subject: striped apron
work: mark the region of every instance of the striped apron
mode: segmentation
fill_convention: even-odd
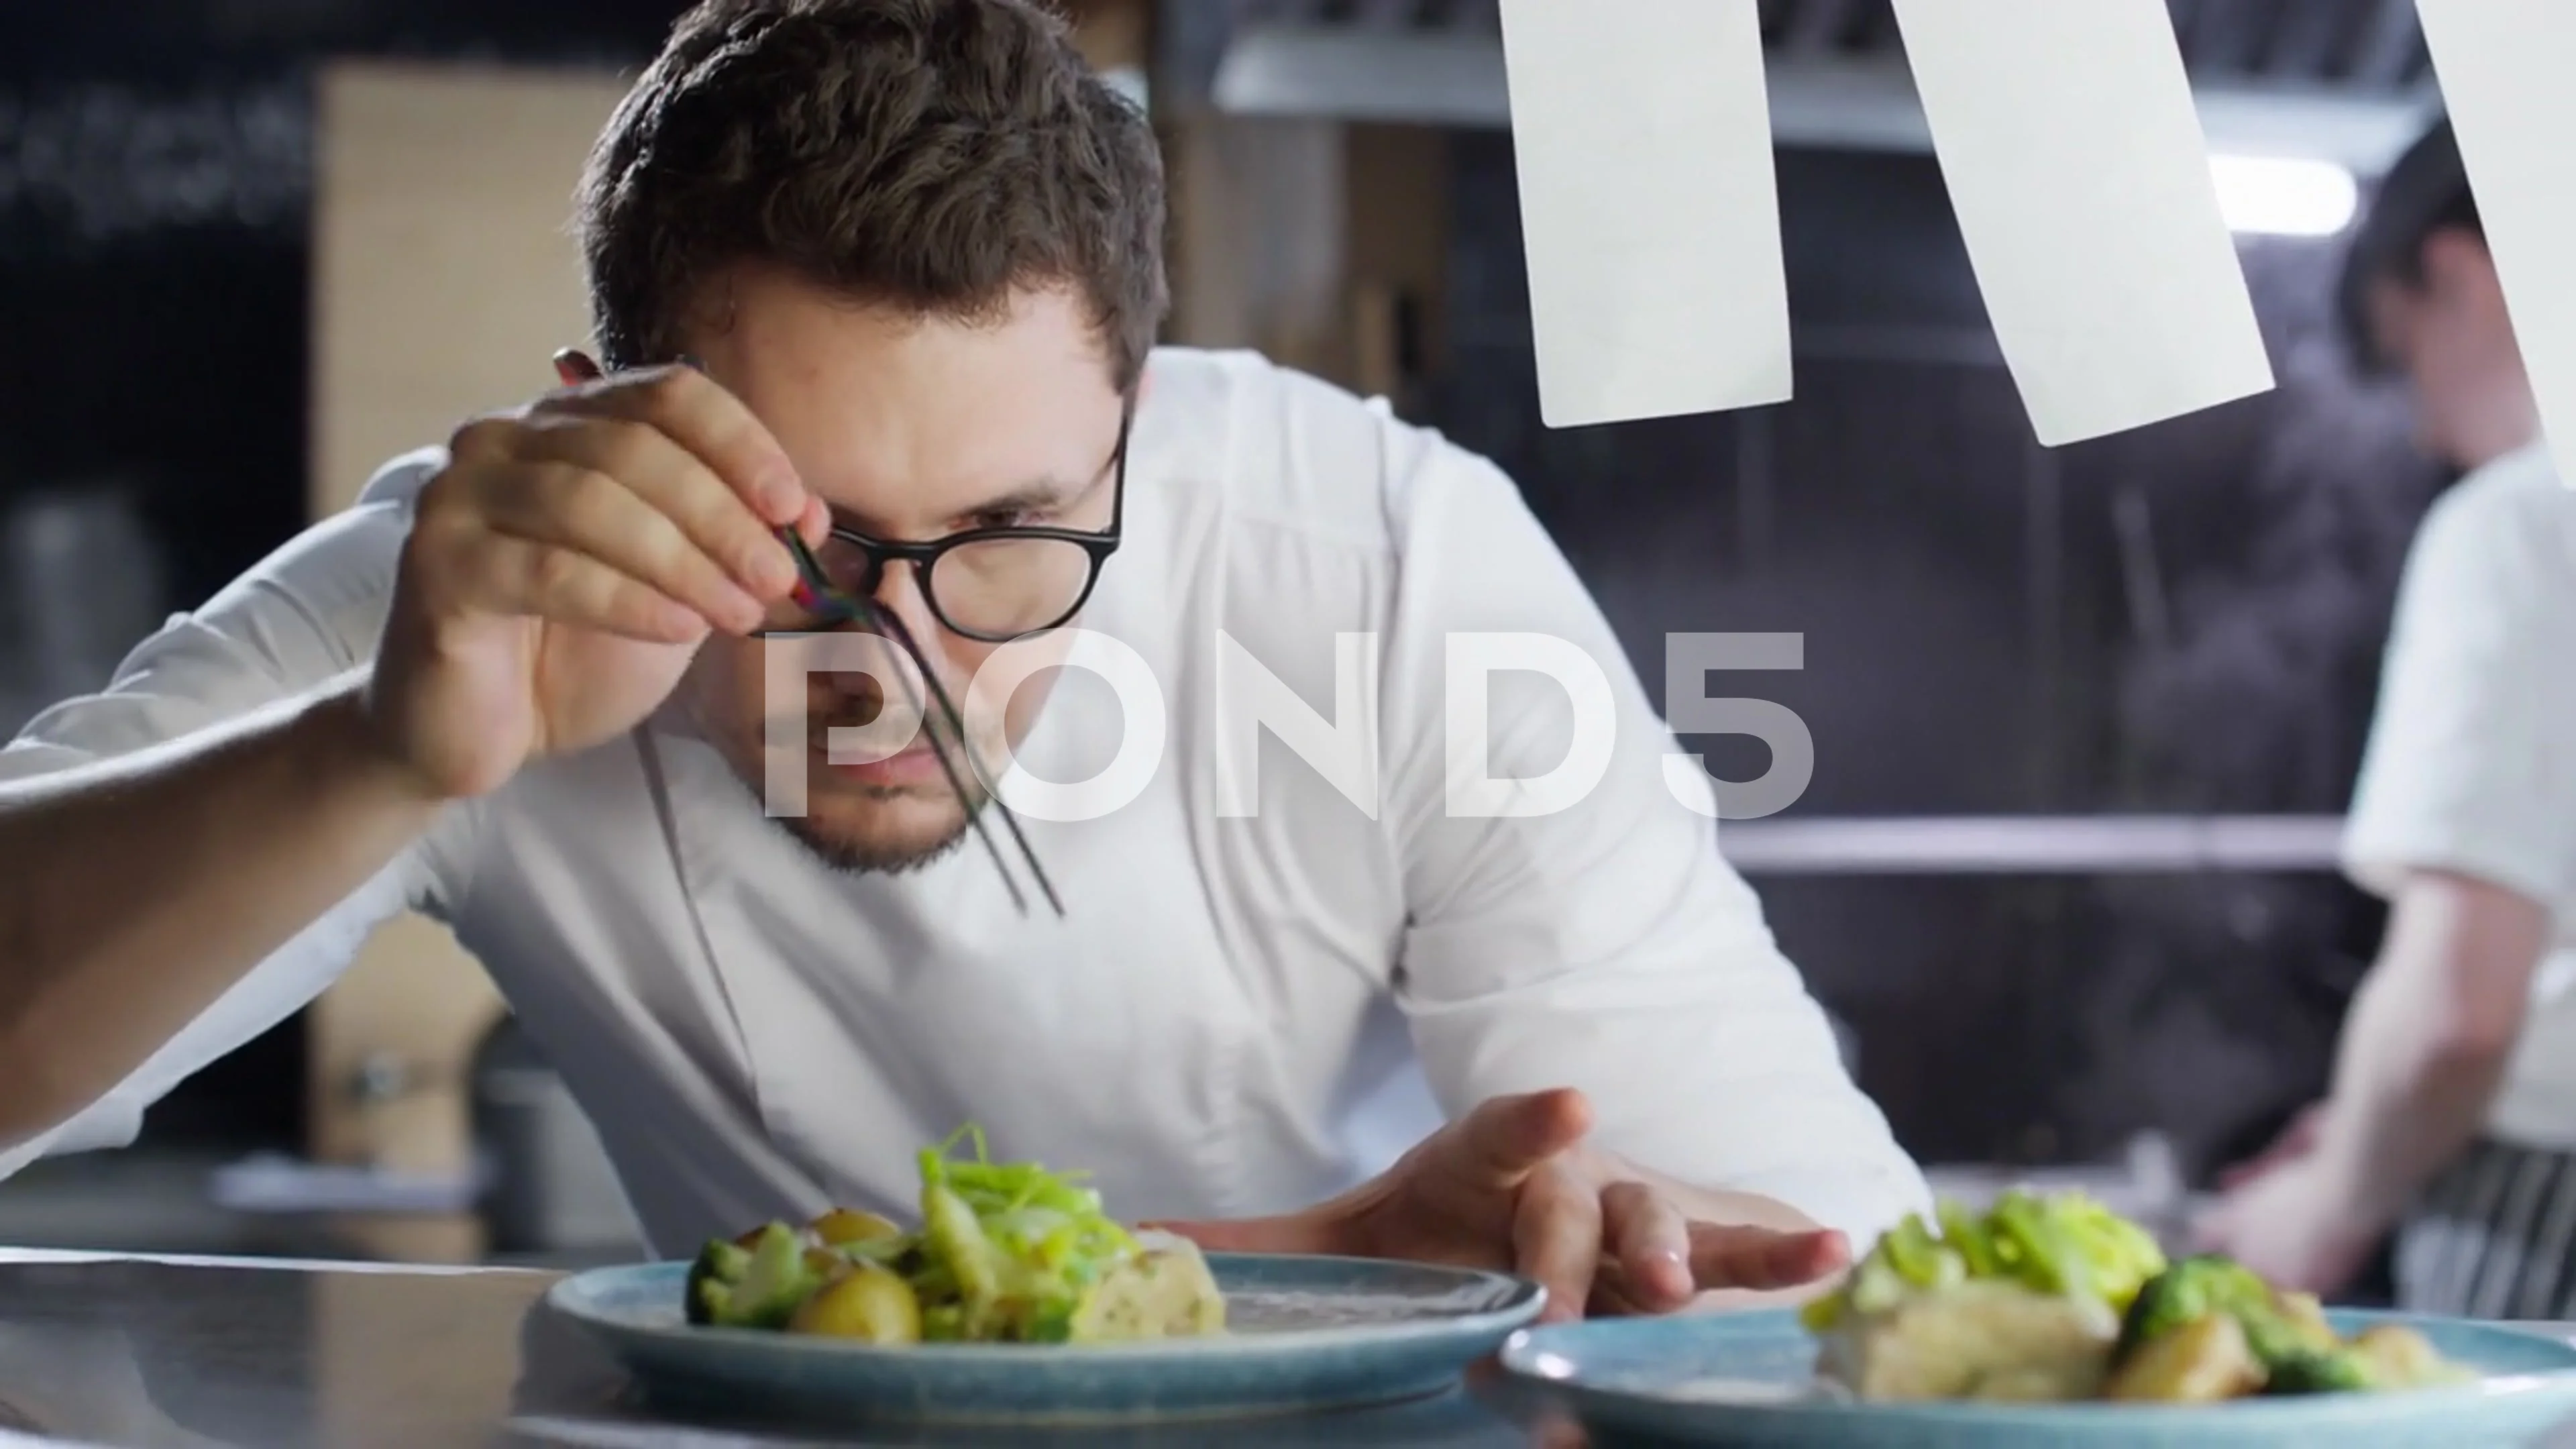
[[[2409,1311],[2494,1319],[2561,1320],[2576,1318],[2576,1154],[2481,1139],[2430,1184],[2396,1234],[2393,1265],[2398,1306]]]

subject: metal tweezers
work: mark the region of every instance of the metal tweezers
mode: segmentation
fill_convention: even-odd
[[[797,531],[791,525],[776,531],[791,554],[803,585],[799,603],[821,615],[855,623],[892,641],[910,656],[938,706],[941,717],[971,771],[976,769],[972,743],[959,711],[905,625],[894,614],[835,586]],[[964,814],[1000,873],[1017,911],[1028,914],[1027,898],[988,827],[956,760],[951,758],[940,729],[928,727],[924,703],[908,677],[903,682],[915,713],[924,717],[932,750]],[[993,790],[984,798],[1003,821],[1038,888],[1060,918],[1067,912],[1013,813]]]

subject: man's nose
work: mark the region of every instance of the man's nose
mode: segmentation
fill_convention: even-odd
[[[949,645],[947,632],[937,620],[920,585],[920,567],[910,560],[890,560],[881,571],[872,601],[895,616],[909,634],[915,647],[926,656],[924,664],[935,664]]]

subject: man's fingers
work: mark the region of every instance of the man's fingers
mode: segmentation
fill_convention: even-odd
[[[1536,1093],[1492,1098],[1478,1106],[1460,1124],[1453,1140],[1463,1160],[1453,1165],[1465,1177],[1479,1185],[1501,1190],[1516,1186],[1542,1164],[1578,1144],[1590,1127],[1590,1108],[1580,1093],[1567,1088]]]
[[[592,558],[568,550],[505,536],[485,538],[472,556],[472,567],[483,576],[474,591],[480,606],[494,613],[517,613],[601,631],[649,643],[692,643],[707,635],[709,623],[693,609]]]
[[[765,603],[732,579],[682,532],[680,526],[615,476],[567,463],[540,463],[490,475],[483,516],[494,533],[591,558],[697,611],[713,625],[741,632],[757,628],[766,613]]]
[[[794,526],[810,548],[821,548],[832,526],[832,519],[829,507],[818,497],[808,497],[804,511]]]
[[[1699,1290],[1728,1288],[1761,1291],[1791,1288],[1813,1283],[1848,1266],[1852,1259],[1848,1239],[1841,1232],[1827,1229],[1788,1231],[1750,1226],[1693,1223],[1689,1225],[1691,1267]]]
[[[1619,1264],[1622,1293],[1635,1308],[1648,1312],[1668,1311],[1686,1305],[1697,1287],[1690,1261],[1691,1245],[1688,1225],[1679,1210],[1645,1184],[1631,1180],[1614,1183],[1601,1194],[1605,1250]]]
[[[1596,1187],[1563,1170],[1548,1170],[1531,1176],[1521,1191],[1513,1225],[1515,1258],[1519,1273],[1540,1283],[1548,1293],[1545,1316],[1550,1321],[1580,1318],[1589,1299],[1602,1247],[1602,1202]]]
[[[798,522],[810,496],[782,447],[746,405],[695,367],[678,365],[624,372],[581,390],[563,405],[570,410],[619,417],[651,425],[692,453],[772,528]]]
[[[579,386],[598,379],[604,375],[604,370],[586,352],[573,348],[563,348],[554,353],[552,361],[559,383],[566,388]]]
[[[766,602],[785,597],[797,580],[792,562],[770,527],[703,462],[675,440],[646,423],[572,415],[535,418],[520,447],[526,461],[567,465],[612,479],[671,522],[688,543],[756,599]]]

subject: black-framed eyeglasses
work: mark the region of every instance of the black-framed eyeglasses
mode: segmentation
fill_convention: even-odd
[[[1113,514],[1108,528],[1098,532],[1049,527],[1011,526],[971,530],[920,543],[887,542],[847,529],[833,528],[822,549],[809,548],[791,526],[777,532],[795,563],[801,584],[798,599],[817,616],[805,627],[754,631],[753,638],[795,635],[849,623],[883,634],[913,658],[945,728],[930,726],[929,738],[948,785],[1000,873],[1018,911],[1027,912],[1026,898],[983,822],[983,803],[1001,817],[1041,894],[1060,917],[1066,910],[1013,813],[994,795],[979,800],[967,787],[966,772],[985,773],[973,752],[961,713],[900,618],[874,601],[887,562],[900,559],[913,563],[924,600],[941,625],[969,638],[1001,644],[1061,626],[1081,610],[1096,583],[1100,566],[1120,543],[1134,399],[1126,400],[1112,460]],[[1017,580],[995,564],[1037,565],[1039,572]],[[965,574],[942,563],[963,556],[976,566]],[[965,756],[964,768],[949,754],[951,740]],[[1080,550],[1078,578],[1073,567],[1071,549]],[[926,703],[914,694],[910,705],[919,712]]]
[[[1095,589],[1103,563],[1121,546],[1127,462],[1133,403],[1124,409],[1112,460],[1113,512],[1107,528],[1094,531],[1051,526],[1013,525],[968,529],[923,542],[889,541],[836,525],[810,555],[827,579],[842,593],[872,600],[882,585],[887,567],[896,560],[910,564],[930,614],[945,629],[977,642],[1004,643],[1063,626],[1079,613]],[[799,632],[791,627],[762,633]]]

